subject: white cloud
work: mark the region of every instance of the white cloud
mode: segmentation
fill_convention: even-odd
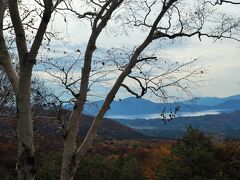
[[[197,96],[226,96],[238,93],[240,93],[239,88],[240,51],[240,46],[237,42],[230,40],[223,40],[213,43],[213,39],[202,38],[201,43],[198,38],[195,37],[190,39],[184,39],[171,43],[171,41],[167,42],[160,42],[161,48],[159,52],[161,57],[167,57],[170,59],[180,61],[188,61],[196,58],[199,59],[199,64],[207,67],[206,79],[208,79],[202,87],[194,89],[193,90]],[[60,44],[58,48],[60,52],[66,50],[73,51],[79,47],[83,53],[84,49],[90,35],[90,29],[89,23],[83,22],[76,18],[68,18],[68,23],[64,23],[63,19],[58,17],[55,26],[57,26],[59,32],[63,32],[62,35],[65,36],[65,44]],[[126,47],[132,47],[142,42],[147,32],[136,31],[134,30],[129,32],[128,36],[124,35],[120,35],[116,36],[108,29],[103,31],[97,42],[97,48]],[[100,83],[99,87],[104,85],[104,92],[106,95],[106,88],[110,88],[111,85],[115,80],[117,73],[114,77],[110,74],[105,78],[113,78],[107,83]],[[228,5],[221,11],[228,11],[239,16],[239,7]],[[45,73],[41,72],[40,76],[46,79],[52,79]],[[126,96],[126,92],[122,91],[119,93],[119,97]]]

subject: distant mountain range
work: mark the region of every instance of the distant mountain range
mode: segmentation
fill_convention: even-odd
[[[138,99],[132,97],[112,102],[110,109],[107,114],[107,117],[111,118],[116,121],[133,129],[146,135],[151,136],[165,138],[176,138],[180,137],[185,133],[186,127],[190,125],[207,133],[211,133],[223,138],[240,138],[240,95],[231,96],[223,98],[211,97],[200,97],[192,100],[172,103],[155,103],[145,99]],[[103,103],[103,101],[95,101],[97,102],[86,104],[84,110],[84,114],[95,115]],[[171,112],[174,114],[176,109],[179,110],[174,118],[169,121]],[[69,105],[65,107],[70,110],[73,105]],[[163,113],[166,118],[166,121],[162,121]]]
[[[213,106],[215,106],[219,104],[223,103],[227,101],[234,100],[240,100],[240,94],[236,95],[235,95],[223,98],[215,97],[198,97],[191,101],[184,101],[190,103],[194,102],[195,105]]]
[[[240,109],[240,95],[234,95],[236,96],[225,97],[227,98],[207,97],[199,97],[192,100],[180,102],[168,103],[155,103],[149,100],[143,99],[144,98],[139,99],[132,97],[116,101],[116,100],[111,103],[110,109],[107,113],[107,117],[113,117],[127,116],[138,115],[134,117],[138,118],[145,117],[141,115],[156,114],[160,114],[164,112],[167,113],[173,112],[177,109],[180,114],[186,112],[196,112],[213,110],[217,110],[220,112],[232,112],[236,110]],[[103,101],[101,100],[95,102],[86,104],[84,108],[84,113],[90,115],[96,115],[98,111],[103,103]],[[73,105],[68,104],[64,107],[67,109],[72,109]]]
[[[177,138],[181,137],[185,133],[186,129],[189,125],[202,131],[209,134],[215,135],[222,138],[240,138],[240,110],[229,113],[223,113],[216,115],[208,115],[193,117],[179,117],[166,122],[160,119],[148,119],[150,120],[140,119],[131,120],[123,119],[114,120],[122,124],[130,127],[138,131],[147,135],[152,136],[166,138]]]

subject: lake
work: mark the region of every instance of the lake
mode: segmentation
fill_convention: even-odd
[[[177,113],[176,117],[191,117],[207,115],[214,115],[219,114],[225,112],[231,112],[231,110],[227,109],[217,109],[213,110],[209,110],[194,112],[181,112]],[[118,119],[154,119],[161,118],[161,113],[154,113],[152,114],[144,114],[126,115],[106,115],[107,118]],[[166,115],[167,117],[169,113],[166,113]]]

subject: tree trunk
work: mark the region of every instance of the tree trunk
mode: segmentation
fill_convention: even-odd
[[[84,104],[85,104],[88,90],[89,79],[89,75],[91,70],[92,55],[96,48],[95,44],[97,36],[96,33],[92,33],[91,37],[90,37],[86,51],[85,56],[84,66],[82,70],[82,78],[80,86],[80,90],[78,99],[75,105],[70,117],[69,117],[67,126],[65,128],[66,133],[64,138],[64,150],[62,159],[61,180],[72,180],[74,177],[74,173],[75,175],[74,169],[76,165],[75,159],[74,157],[76,149],[76,140],[78,132],[79,124],[80,119]]]
[[[10,81],[12,85],[15,95],[17,94],[18,88],[18,83],[19,81],[18,76],[11,62],[10,56],[8,52],[4,37],[3,32],[3,20],[4,14],[6,9],[4,3],[3,5],[3,1],[0,1],[0,53],[0,66],[2,66]]]
[[[61,177],[60,179],[63,180],[73,180],[74,176],[73,168],[74,164],[74,160],[73,155],[75,151],[76,147],[76,143],[77,133],[78,132],[80,116],[79,111],[75,110],[74,110],[71,115],[69,119],[69,124],[67,128],[68,130],[64,136],[64,151],[62,157]]]
[[[31,82],[32,70],[33,66],[36,62],[36,58],[39,49],[42,43],[44,34],[45,34],[53,9],[53,4],[52,0],[43,1],[44,5],[44,9],[41,21],[29,52],[28,50],[24,27],[23,26],[21,16],[20,16],[18,4],[21,1],[11,0],[7,0],[5,1],[0,1],[0,65],[2,65],[13,87],[15,94],[16,98],[17,116],[17,122],[18,152],[18,161],[16,166],[18,173],[18,180],[30,180],[34,179],[36,173],[35,160],[35,154],[33,136],[33,129],[31,109]],[[16,37],[16,42],[18,53],[20,69],[19,77],[12,65],[6,44],[4,39],[3,30],[3,21],[4,13],[6,9],[7,1],[10,15]],[[61,2],[59,1],[55,4],[54,9]]]
[[[34,149],[32,120],[31,109],[30,95],[31,93],[31,73],[32,65],[28,64],[20,73],[19,89],[16,102],[17,104],[17,125],[18,145],[19,149],[18,150],[18,159],[17,166],[18,176],[18,180],[33,180],[36,173],[35,161],[35,157],[34,155],[35,151]]]

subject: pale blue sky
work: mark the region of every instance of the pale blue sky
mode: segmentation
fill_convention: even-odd
[[[195,96],[213,96],[224,97],[236,94],[240,94],[240,43],[232,40],[219,40],[214,43],[212,39],[202,38],[201,43],[197,37],[186,38],[172,42],[165,42],[160,44],[162,48],[158,51],[161,55],[170,59],[175,59],[188,61],[196,58],[199,59],[198,65],[203,65],[205,68],[204,82],[199,84],[201,86],[193,86],[192,91]],[[68,19],[68,23],[65,25],[60,17],[57,21],[58,27],[58,31],[63,33],[64,39],[64,45],[60,44],[58,48],[62,50],[73,51],[78,48],[83,50],[90,34],[90,26],[85,22],[81,22],[73,18]],[[132,47],[139,44],[144,39],[146,32],[134,31],[129,31],[127,36],[125,35],[120,35],[116,36],[110,32],[110,28],[106,28],[103,32],[97,42],[97,47],[100,48],[107,49],[113,47]],[[224,11],[233,13],[240,16],[239,6],[233,6],[229,5],[221,10]],[[119,98],[126,97],[125,92],[119,93]],[[106,94],[108,91],[103,88],[102,91],[102,95]],[[147,96],[148,99],[153,97]]]

